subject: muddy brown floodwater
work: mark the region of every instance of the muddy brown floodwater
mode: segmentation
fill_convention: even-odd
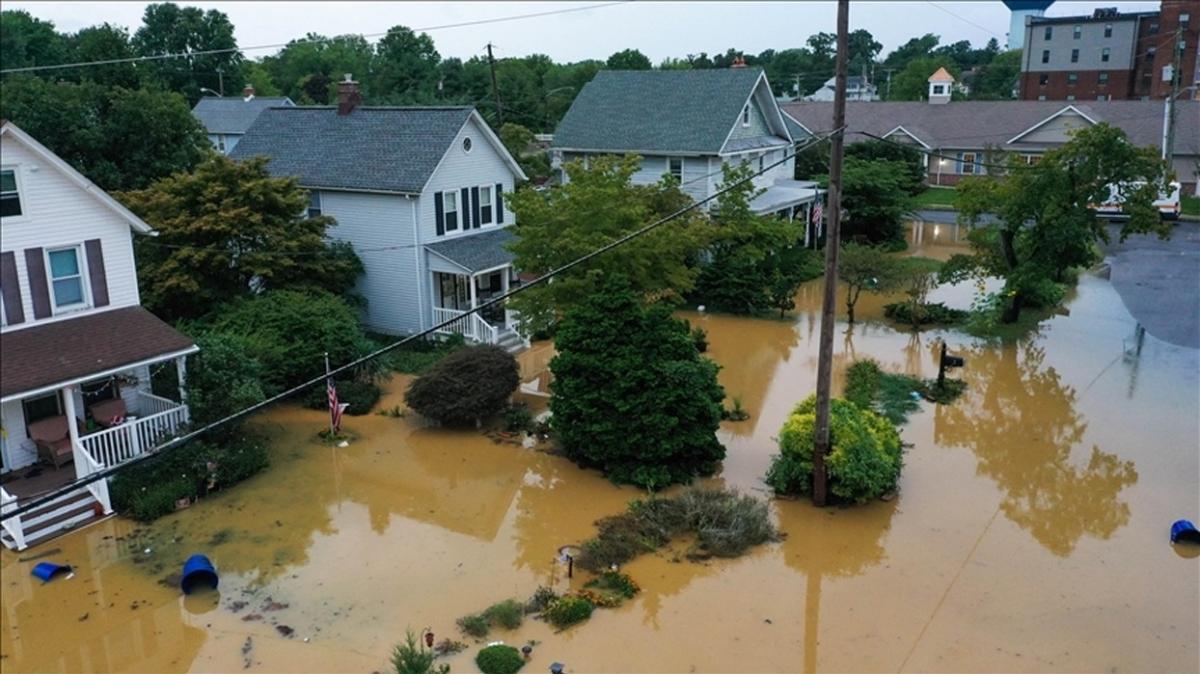
[[[771,508],[787,538],[734,560],[681,564],[670,551],[637,559],[625,569],[643,586],[642,595],[561,634],[536,621],[490,637],[518,645],[538,640],[528,672],[544,672],[557,659],[574,672],[1065,672],[1196,671],[1200,666],[1200,560],[1178,554],[1166,541],[1172,520],[1195,517],[1200,486],[1198,352],[1146,337],[1139,351],[1133,344],[1135,323],[1107,281],[1086,274],[1062,311],[1025,339],[1003,345],[941,330],[912,334],[881,322],[882,298],[864,296],[857,326],[836,325],[836,379],[852,359],[871,356],[892,370],[933,376],[938,339],[966,359],[967,394],[951,406],[924,406],[901,431],[910,447],[897,498],[856,508],[815,510],[806,501],[773,501]],[[488,439],[478,432],[425,428],[410,418],[348,417],[345,425],[358,439],[342,450],[315,441],[326,415],[290,406],[264,413],[254,423],[273,437],[272,467],[259,477],[147,526],[113,518],[22,554],[61,547],[52,560],[75,565],[78,574],[43,585],[29,575],[33,564],[3,551],[0,665],[4,672],[384,672],[390,650],[408,628],[459,638],[454,619],[508,597],[526,597],[540,584],[569,587],[555,550],[593,535],[593,521],[639,496],[561,458]],[[803,287],[793,316],[781,321],[684,313],[707,331],[728,394],[740,396],[752,418],[721,428],[729,456],[713,482],[766,495],[761,480],[776,446],[773,438],[791,406],[814,390],[819,284]],[[193,551],[207,553],[221,569],[220,593],[181,597],[170,577]],[[922,252],[942,257],[955,242],[926,232]],[[945,287],[935,298],[966,307],[971,289]],[[474,647],[448,660],[454,672],[474,672]],[[379,408],[398,405],[406,379],[396,378]],[[549,356],[544,349],[524,355],[530,371]]]

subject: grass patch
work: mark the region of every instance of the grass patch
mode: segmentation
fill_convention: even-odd
[[[955,206],[957,202],[957,190],[952,188],[929,187],[912,198],[913,207],[918,209],[924,206]]]
[[[712,557],[735,557],[760,544],[778,539],[779,535],[771,522],[765,502],[732,490],[693,489],[671,499],[652,498],[631,503],[627,512],[597,521],[598,536],[584,542],[577,562],[580,567],[595,572],[607,570],[614,564],[621,565],[644,553],[653,551],[676,537],[693,534],[697,541],[687,555],[691,560]]]
[[[935,380],[922,380],[908,375],[884,372],[875,360],[866,359],[854,362],[847,370],[844,398],[859,407],[876,412],[897,425],[904,423],[909,415],[919,409],[921,398],[939,403],[949,403],[958,397],[965,389],[965,383],[956,379],[946,379],[944,386],[939,390]],[[919,396],[913,397],[915,391]]]
[[[1183,195],[1181,198],[1181,210],[1184,215],[1200,216],[1200,196],[1195,196]]]

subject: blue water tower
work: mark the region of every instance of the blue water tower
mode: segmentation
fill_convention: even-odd
[[[1037,0],[1005,0],[1004,3],[1012,13],[1011,18],[1007,44],[1008,50],[1019,49],[1023,47],[1025,32],[1026,17],[1039,17],[1044,16],[1046,9],[1054,2]]]

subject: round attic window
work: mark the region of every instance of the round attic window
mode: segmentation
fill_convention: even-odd
[[[468,153],[472,150],[472,141],[470,137],[463,138],[462,146],[464,151]]]

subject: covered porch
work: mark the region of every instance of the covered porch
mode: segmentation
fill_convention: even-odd
[[[778,178],[750,202],[750,209],[757,214],[774,214],[783,219],[805,223],[805,233],[804,242],[806,247],[814,244],[820,236],[820,222],[813,222],[813,210],[823,199],[824,193],[816,182]]]
[[[514,238],[508,228],[456,238],[427,245],[431,315],[433,326],[452,321],[437,331],[443,334],[458,334],[473,342],[498,345],[514,351],[528,344],[517,334],[518,316],[501,304],[489,307],[478,313],[467,315],[467,311],[503,295],[520,282],[512,265],[513,255],[505,245]]]
[[[190,420],[185,391],[186,356],[198,350],[190,340],[138,306],[4,333],[2,344],[3,376],[0,410],[4,432],[0,438],[3,484],[0,488],[0,508],[5,513],[70,483],[143,454],[179,432]],[[0,531],[0,543],[19,550],[34,542],[113,511],[106,480],[98,480],[59,497],[35,511],[5,520]],[[151,377],[166,366],[174,366],[174,385],[169,397],[151,392]]]

